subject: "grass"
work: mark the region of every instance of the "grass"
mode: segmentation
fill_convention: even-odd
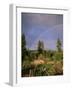
[[[39,76],[48,76],[59,75],[63,75],[63,62],[61,59],[60,61],[54,60],[55,61],[51,60],[49,61],[41,60],[37,59],[39,60],[29,61],[25,61],[23,66],[22,73],[22,77],[26,77]]]

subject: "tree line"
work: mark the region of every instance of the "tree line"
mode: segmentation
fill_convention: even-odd
[[[26,41],[25,36],[26,35],[22,34],[22,41],[21,45],[23,45],[21,47],[22,51],[21,49],[22,55],[22,63],[24,59],[25,60],[27,57],[25,56],[29,56],[30,59],[30,51],[32,50],[27,49],[26,46]],[[45,52],[47,51],[47,52],[51,53],[51,56],[53,51],[52,50],[48,50],[49,51],[46,50],[44,50],[44,45],[43,41],[40,41],[39,39],[38,44],[37,50],[36,50],[38,55],[43,54],[47,53]],[[61,49],[62,45],[62,44],[59,38],[58,37],[56,45],[58,54],[60,52],[62,52],[62,47]],[[34,57],[33,54],[32,56]],[[37,55],[36,54],[36,56],[37,56]]]
[[[21,56],[22,55],[21,59],[22,57],[21,61],[22,59],[22,74],[25,73],[30,73],[30,69],[32,71],[31,75],[33,72],[33,75],[43,75],[54,74],[54,72],[54,71],[50,71],[49,73],[50,66],[51,67],[53,66],[45,64],[44,65],[40,65],[36,66],[36,67],[31,65],[31,62],[35,60],[38,60],[38,58],[42,59],[46,61],[51,60],[52,61],[53,60],[57,61],[61,60],[59,61],[63,60],[63,56],[62,45],[61,41],[58,37],[57,41],[56,46],[57,49],[55,51],[51,50],[45,50],[44,47],[44,42],[39,40],[38,42],[37,49],[38,50],[31,50],[27,48],[26,47],[26,41],[25,36],[26,35],[22,34],[21,49],[21,54],[22,52]],[[43,72],[43,69],[46,68],[47,70]],[[56,75],[58,72],[57,73],[55,72]],[[62,74],[62,71],[61,72]]]

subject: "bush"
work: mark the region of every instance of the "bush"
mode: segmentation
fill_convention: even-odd
[[[63,60],[63,56],[62,52],[56,52],[55,55],[55,59],[58,60]]]
[[[53,65],[54,71],[55,69],[54,75],[63,75],[63,62],[61,61],[62,62],[58,61]]]
[[[49,72],[48,72],[51,66],[52,65],[42,64],[40,65],[38,65],[35,69],[34,76],[48,76],[49,74]]]
[[[43,65],[39,65],[35,68],[34,75],[35,76],[43,76],[45,74],[47,74],[43,72],[45,72],[44,69],[45,69]]]
[[[33,71],[35,67],[34,64],[33,66],[29,60],[23,62],[22,72],[22,76],[29,76],[30,74],[30,69],[33,73]]]

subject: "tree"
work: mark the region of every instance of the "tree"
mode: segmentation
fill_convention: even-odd
[[[55,59],[58,60],[62,60],[63,58],[63,52],[61,48],[62,45],[60,39],[58,37],[57,44],[57,52],[55,54]]]
[[[26,43],[25,36],[26,35],[22,34],[22,39],[21,46],[22,58],[22,63],[25,57],[26,51]]]
[[[41,54],[43,53],[44,47],[44,43],[43,42],[39,40],[38,45],[38,53]]]
[[[57,51],[60,52],[62,51],[61,48],[62,45],[60,39],[58,37],[57,44]]]

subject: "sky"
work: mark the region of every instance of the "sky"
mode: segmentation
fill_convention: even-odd
[[[36,50],[37,48],[38,42],[39,40],[44,42],[44,49],[47,50],[51,50],[49,49],[53,50],[56,50],[56,43],[58,38],[61,40],[62,44],[63,47],[63,15],[61,14],[44,14],[40,13],[42,14],[38,13],[21,13],[21,23],[22,27],[21,25],[22,33],[26,34],[25,35],[26,43],[26,47],[32,50]]]

